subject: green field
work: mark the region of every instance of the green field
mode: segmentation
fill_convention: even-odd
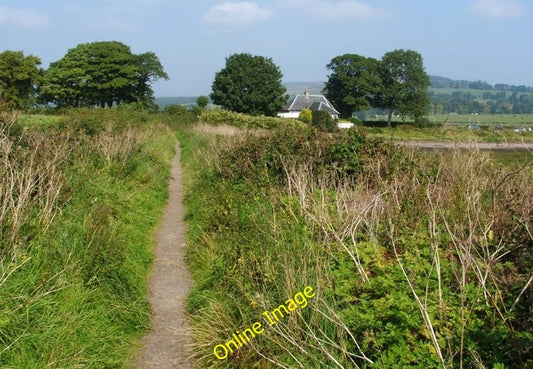
[[[533,114],[497,114],[481,115],[459,114],[448,114],[444,115],[435,115],[429,116],[430,121],[436,123],[460,125],[476,124],[480,126],[493,126],[516,127],[529,127],[533,126]]]
[[[418,128],[408,124],[399,124],[396,128],[378,127],[364,127],[363,130],[369,134],[374,136],[396,140],[416,140],[439,141],[478,142],[508,143],[517,142],[533,142],[533,132],[515,132],[512,128],[508,127],[501,129],[493,127],[483,127],[480,129],[471,129],[461,124],[447,124]]]

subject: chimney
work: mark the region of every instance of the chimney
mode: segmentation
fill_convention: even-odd
[[[309,98],[309,91],[307,89],[304,91],[304,95],[306,99]]]

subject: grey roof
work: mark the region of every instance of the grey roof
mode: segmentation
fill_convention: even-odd
[[[324,95],[312,95],[305,93],[303,94],[298,94],[289,101],[283,111],[301,111],[307,108],[313,111],[320,111],[324,110],[331,114],[340,114],[334,107],[327,99]]]

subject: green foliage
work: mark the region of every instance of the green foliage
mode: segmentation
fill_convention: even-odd
[[[19,205],[0,215],[0,279],[1,289],[0,310],[0,368],[126,367],[136,341],[149,324],[149,307],[146,300],[146,279],[149,269],[153,230],[165,205],[169,163],[174,151],[174,135],[167,127],[153,121],[147,124],[144,113],[120,109],[93,110],[72,111],[63,116],[59,127],[26,126],[23,134],[9,139],[1,129],[0,155],[8,173],[16,171],[19,175],[12,177],[1,175],[0,198]],[[15,187],[3,186],[7,181],[14,181]]]
[[[327,111],[315,111],[312,116],[312,126],[313,126],[318,129],[321,130],[329,132],[335,131],[337,127],[335,121]]]
[[[529,215],[531,168],[510,175],[478,152],[436,154],[411,152],[355,129],[332,134],[311,130],[276,129],[225,140],[217,136],[183,131],[181,140],[187,153],[185,160],[189,259],[197,285],[188,302],[194,326],[197,359],[204,367],[334,367],[385,368],[498,367],[520,368],[531,366],[530,300],[527,290],[517,299],[530,277],[532,237],[518,219]],[[267,328],[261,337],[221,362],[212,356],[213,346],[228,340],[233,332],[259,320],[262,312],[276,307],[304,285],[315,286],[319,299],[312,302],[312,307],[290,317],[279,329]]]
[[[377,98],[378,106],[389,110],[389,126],[393,112],[397,112],[403,116],[410,116],[416,120],[426,114],[426,110],[430,101],[428,96],[429,78],[425,71],[422,56],[417,51],[400,49],[386,53],[382,58],[380,66],[380,75],[383,84]]]
[[[198,97],[196,100],[196,104],[199,108],[204,109],[206,108],[209,103],[209,98],[206,96],[200,95],[202,96],[198,96]]]
[[[241,128],[257,128],[272,129],[278,127],[288,127],[303,128],[304,126],[300,121],[293,119],[259,116],[252,116],[245,114],[219,109],[220,110],[213,110],[205,111],[200,115],[199,120],[206,123],[216,125],[225,124]]]
[[[333,58],[326,68],[332,72],[327,81],[324,88],[325,95],[339,111],[342,117],[350,118],[354,111],[364,110],[370,107],[373,102],[371,98],[380,91],[381,85],[381,80],[379,74],[379,62],[375,59],[353,54],[347,54]]]
[[[429,78],[424,69],[422,55],[412,50],[404,50],[400,49],[386,53],[380,61],[353,54],[347,54],[333,58],[326,68],[332,72],[325,85],[324,92],[326,96],[341,113],[342,117],[350,118],[354,111],[366,110],[371,107],[382,108],[389,110],[389,127],[393,113],[397,113],[403,117],[410,117],[419,121],[425,114],[430,102],[428,95]]]
[[[196,116],[200,116],[206,109],[206,108],[209,103],[209,98],[206,96],[200,96],[196,99],[196,103],[197,104],[192,107],[192,111]]]
[[[243,53],[244,54],[234,54],[226,58],[226,64],[224,68],[216,73],[212,88],[211,98],[215,104],[232,111],[254,115],[275,116],[277,112],[281,110],[287,99],[285,95],[285,88],[281,85],[282,75],[279,69],[270,58]]]
[[[353,125],[359,126],[363,126],[364,122],[360,119],[354,116],[355,117],[351,117],[347,119],[350,122],[355,124]]]
[[[41,63],[40,59],[32,55],[24,56],[23,51],[12,51],[6,50],[0,54],[0,109],[4,108],[11,109],[25,109],[30,107],[34,104],[38,85],[41,78],[41,72],[38,67]]]
[[[173,114],[179,115],[184,114],[188,111],[187,107],[182,105],[176,104],[172,104],[165,106],[165,108],[163,110],[165,113],[175,115]]]
[[[311,123],[313,119],[313,114],[311,110],[307,108],[305,109],[303,109],[299,115],[298,120],[299,120],[307,124],[311,124]]]
[[[130,47],[115,41],[110,42],[97,42],[81,44],[74,48],[69,50],[63,58],[51,64],[44,76],[40,98],[42,102],[51,102],[59,107],[106,106],[110,107],[116,104],[137,102],[148,103],[153,101],[153,92],[149,84],[160,78],[168,79],[156,55],[150,52],[138,55],[132,54]]]

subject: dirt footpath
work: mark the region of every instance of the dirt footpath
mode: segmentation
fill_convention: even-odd
[[[153,368],[163,369],[178,368],[183,369],[192,368],[189,349],[192,342],[191,329],[185,313],[185,302],[192,285],[190,274],[184,259],[185,245],[185,232],[182,175],[179,144],[176,144],[176,154],[172,161],[171,176],[169,183],[169,198],[157,236],[157,244],[154,251],[154,262],[149,287],[150,294],[149,298],[152,310],[151,324],[152,330],[144,337],[139,355],[136,359],[136,368],[140,369]]]

